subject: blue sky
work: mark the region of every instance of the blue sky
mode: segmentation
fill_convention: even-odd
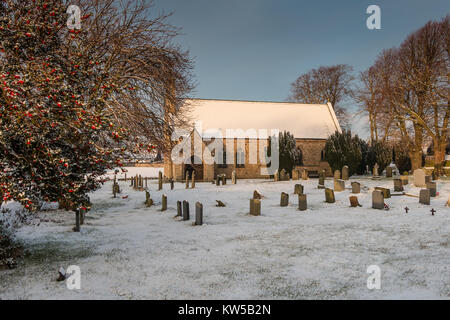
[[[426,0],[356,1],[345,0],[337,1],[316,0],[312,1],[291,0],[155,0],[154,13],[175,11],[169,22],[183,29],[183,35],[176,41],[190,51],[195,60],[195,68],[194,73],[197,86],[193,96],[200,98],[283,101],[287,98],[291,83],[302,73],[322,65],[345,64],[353,65],[356,73],[369,67],[382,49],[399,45],[408,34],[419,28],[431,19],[440,19],[450,12],[450,0]],[[366,10],[371,3],[381,7],[381,30],[369,30],[366,26],[367,15]]]

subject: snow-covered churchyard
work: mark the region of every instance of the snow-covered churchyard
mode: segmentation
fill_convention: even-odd
[[[419,203],[420,188],[414,185],[413,176],[409,176],[409,183],[403,186],[405,195],[395,191],[393,178],[372,179],[368,176],[357,176],[344,181],[345,189],[335,193],[335,203],[325,203],[325,190],[318,187],[318,179],[279,181],[264,179],[253,180],[237,179],[235,185],[228,179],[225,185],[197,182],[194,188],[183,183],[165,183],[160,191],[157,179],[148,180],[146,185],[154,205],[146,206],[145,188],[132,188],[129,181],[119,180],[120,194],[113,198],[111,180],[91,196],[93,208],[87,213],[80,232],[73,232],[74,214],[54,209],[38,212],[33,223],[19,228],[15,236],[25,249],[26,254],[19,268],[1,271],[0,276],[0,299],[281,299],[378,299],[429,298],[448,299],[450,293],[450,208],[445,206],[450,194],[450,181],[444,177],[436,182],[437,192],[428,205]],[[81,272],[80,290],[69,290],[64,281],[57,282],[58,269],[78,265]],[[372,195],[375,187],[389,188],[392,197],[383,199],[387,210],[372,209]],[[260,216],[249,215],[249,206],[255,190],[262,196]],[[298,195],[294,194],[295,184],[302,184],[307,198],[307,210],[298,210]],[[371,265],[379,268],[379,289],[369,289],[367,283],[372,274],[366,272]],[[190,213],[189,221],[177,216],[177,201],[189,201]],[[128,175],[157,176],[159,171],[154,168],[129,168]],[[203,226],[192,225],[196,219],[195,202],[203,203]],[[350,207],[349,196],[357,196],[361,207]],[[281,192],[289,195],[288,206],[280,206]],[[352,193],[351,182],[360,182],[360,193]],[[333,178],[325,178],[324,186],[335,189]],[[161,211],[163,195],[167,195],[167,211]],[[225,207],[217,207],[216,199],[222,201]]]

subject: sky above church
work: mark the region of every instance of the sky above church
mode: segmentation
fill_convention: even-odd
[[[290,85],[300,74],[323,65],[346,64],[353,66],[355,74],[368,68],[383,49],[400,45],[407,35],[419,28],[431,19],[438,20],[450,13],[450,1],[446,0],[343,1],[319,0],[306,1],[300,0],[156,0],[153,10],[156,13],[175,11],[169,22],[182,29],[183,34],[176,41],[190,51],[195,60],[194,74],[197,86],[193,96],[198,98],[277,101],[284,101],[289,95]],[[366,12],[367,6],[374,4],[381,8],[381,30],[369,30],[366,25],[366,21],[369,16]]]

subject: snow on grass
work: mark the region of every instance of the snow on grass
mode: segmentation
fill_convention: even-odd
[[[393,187],[392,179],[377,181],[358,177],[364,187],[358,197],[363,208],[349,208],[350,181],[345,192],[336,192],[336,204],[325,204],[324,190],[316,189],[317,180],[277,182],[265,180],[239,180],[237,185],[216,186],[210,183],[197,183],[195,189],[186,190],[184,183],[176,183],[173,192],[166,183],[163,191],[156,191],[157,181],[150,182],[149,187],[155,206],[148,208],[144,207],[145,193],[131,190],[128,182],[120,182],[122,193],[120,198],[112,199],[110,182],[91,196],[93,206],[80,233],[71,232],[75,214],[59,211],[40,213],[42,224],[22,227],[18,230],[17,237],[29,253],[17,269],[0,272],[0,299],[47,299],[319,299],[359,299],[450,298],[450,209],[444,206],[450,192],[450,181],[438,181],[439,197],[432,198],[431,206],[421,205],[416,197],[394,196],[385,202],[391,207],[389,211],[371,209],[371,188],[376,186]],[[55,281],[59,266],[80,265],[82,275],[81,290],[67,290],[65,283]],[[381,290],[367,290],[367,266],[376,264],[381,268]],[[256,188],[263,196],[261,217],[249,216],[249,200]],[[293,193],[296,182],[305,185],[305,192],[308,196],[308,211],[297,211],[297,198]],[[185,222],[175,217],[177,199],[190,201],[191,221]],[[192,226],[196,200],[204,204],[204,226]],[[281,191],[290,193],[290,206],[283,208],[279,206]],[[160,212],[161,196],[164,192],[168,197],[168,211]],[[418,195],[419,189],[410,185],[405,187],[408,194]],[[215,199],[225,202],[226,208],[215,208]],[[325,184],[331,188],[334,182],[328,179]],[[410,207],[409,214],[405,214],[404,206]],[[431,217],[431,207],[438,211]]]

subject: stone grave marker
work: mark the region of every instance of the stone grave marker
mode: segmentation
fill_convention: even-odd
[[[325,188],[325,194],[326,202],[329,203],[335,203],[335,199],[334,192],[333,190],[329,188]]]
[[[175,216],[180,216],[181,218],[182,214],[182,203],[181,201],[177,201],[177,215]]]
[[[387,178],[391,178],[393,175],[393,168],[391,166],[387,166],[389,167],[386,167],[386,176]]]
[[[170,187],[172,191],[174,188],[174,180],[172,179],[170,179]]]
[[[302,173],[301,177],[302,175],[302,180],[308,180],[308,172],[305,168],[303,170],[302,168]]]
[[[294,194],[303,194],[304,192],[304,186],[300,184],[295,184],[294,189]]]
[[[292,180],[299,180],[299,170],[297,169],[293,169],[292,172]]]
[[[340,179],[335,179],[334,182],[334,191],[338,192],[346,190],[345,189],[345,181]]]
[[[349,168],[348,166],[344,166],[342,169],[342,180],[349,180]]]
[[[189,220],[190,216],[189,215],[189,202],[185,200],[183,202],[183,221],[185,221]]]
[[[256,190],[254,190],[253,197],[253,199],[262,199],[262,195]]]
[[[419,199],[419,203],[427,205],[430,205],[430,190],[428,189],[422,189],[420,190]]]
[[[360,188],[360,183],[358,182],[352,182],[351,185],[352,189],[352,193],[357,194],[361,193],[360,192],[361,186]]]
[[[190,173],[186,172],[185,179],[185,185],[186,183],[185,188],[188,189],[189,189],[189,174]]]
[[[261,213],[261,200],[259,199],[250,199],[250,214],[255,216],[259,216]]]
[[[350,202],[350,206],[353,207],[361,207],[360,203],[359,205],[358,197],[356,196],[350,196],[349,198]]]
[[[194,189],[195,187],[195,171],[193,171],[192,174],[191,188]]]
[[[320,189],[324,189],[325,187],[324,182],[325,184],[325,178],[324,176],[320,176],[319,179],[318,184],[318,188]]]
[[[340,170],[335,170],[334,175],[334,179],[341,179],[341,174]]]
[[[227,181],[226,174],[222,174],[221,176],[222,180],[222,185],[226,185]]]
[[[202,203],[198,202],[196,202],[196,214],[195,225],[202,225],[203,223],[203,207]]]
[[[392,180],[394,181],[394,191],[396,192],[400,192],[404,191],[403,183],[401,179],[396,179]]]
[[[425,187],[426,185],[425,171],[421,169],[415,169],[413,175],[413,182],[416,187]]]
[[[75,216],[76,220],[75,227],[74,226],[73,231],[78,232],[80,232],[80,212],[78,208],[76,211],[75,209]]]
[[[373,169],[373,176],[375,177],[379,177],[379,166],[376,162]]]
[[[298,197],[298,208],[300,211],[304,211],[307,210],[307,195],[305,194],[299,194]]]
[[[232,179],[231,183],[234,184],[238,183],[237,182],[236,177],[236,172],[234,169],[232,172],[232,176],[231,180]]]
[[[161,211],[166,211],[167,209],[167,196],[163,194],[162,197],[162,204]]]
[[[162,190],[163,186],[162,176],[162,172],[160,170],[158,173],[158,190]]]
[[[380,190],[374,190],[372,193],[372,208],[377,209],[384,209],[384,196],[382,191]]]
[[[288,206],[289,202],[289,195],[287,193],[283,192],[281,194],[280,202],[280,206],[283,207],[284,207]]]
[[[409,181],[409,176],[407,175],[401,175],[400,178],[402,182],[403,185],[408,185]]]
[[[376,190],[380,190],[382,192],[385,199],[390,198],[391,198],[391,196],[390,189],[381,187],[375,187]]]
[[[436,197],[437,193],[437,186],[436,182],[427,182],[426,184],[426,188],[430,190],[430,197]]]

